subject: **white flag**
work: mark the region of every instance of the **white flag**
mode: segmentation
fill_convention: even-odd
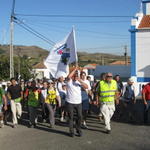
[[[44,63],[45,65],[49,70],[53,77],[57,78],[61,76],[67,77],[66,76],[68,75],[69,71],[69,64],[75,62],[77,62],[77,54],[76,50],[75,35],[74,29],[72,29],[71,33],[62,41],[56,44],[52,49],[49,54]]]

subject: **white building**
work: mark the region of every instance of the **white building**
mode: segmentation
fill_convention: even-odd
[[[134,16],[131,22],[131,30],[130,28],[131,36],[131,76],[134,76],[137,80],[137,82],[150,82],[150,0],[142,0],[142,5],[141,12],[136,14],[135,18]]]
[[[103,73],[110,72],[114,74],[112,75],[120,75],[122,79],[123,78],[129,78],[130,76],[130,65],[127,66],[123,65],[110,65],[108,66],[96,66],[96,68],[93,75],[97,78],[100,78],[101,73]]]
[[[43,62],[41,62],[39,63],[34,66],[33,65],[33,70],[32,70],[36,78],[37,79],[41,79],[45,77],[45,78],[49,79],[50,78],[50,74],[48,69],[46,67]]]

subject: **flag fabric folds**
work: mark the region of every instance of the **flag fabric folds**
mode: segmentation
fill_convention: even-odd
[[[75,32],[73,28],[71,32],[63,41],[62,39],[62,41],[55,44],[55,45],[50,52],[44,63],[45,65],[49,70],[51,74],[54,78],[60,78],[58,77],[62,76],[66,77],[68,75],[69,71],[69,64],[78,61],[77,58],[76,44],[75,39]]]

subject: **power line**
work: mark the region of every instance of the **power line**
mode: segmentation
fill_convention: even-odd
[[[87,30],[80,30],[80,29],[77,31],[81,31],[88,32],[98,34],[102,34],[114,36],[122,36],[120,37],[124,36],[127,37],[127,35],[114,34],[112,33],[100,32]]]
[[[49,41],[53,44],[57,44],[56,43],[46,37],[35,30],[23,22],[21,23],[23,24],[34,32],[38,34],[44,38]]]
[[[105,24],[106,23],[107,24],[107,23],[125,23],[125,22],[130,22],[130,21],[125,20],[124,21],[122,20],[122,21],[45,21],[45,22],[51,22],[51,23],[71,23],[72,24],[72,23],[78,23],[78,24]],[[44,21],[43,21],[44,22]]]
[[[128,37],[128,35],[124,35],[111,33],[103,32],[93,31],[81,29],[77,29],[77,31],[81,32],[79,31],[84,32],[89,32],[90,33],[102,35],[103,34],[104,35],[115,36],[124,37]],[[54,25],[53,26],[48,24],[42,23],[35,24],[34,22],[30,23],[27,24],[29,24],[37,26],[41,26],[41,25],[45,26],[58,28],[61,29],[66,29],[64,28],[68,29],[67,28],[62,26]]]
[[[90,50],[95,49],[116,49],[124,47],[122,46],[105,46],[101,47],[97,47],[87,48],[79,48],[82,49]]]
[[[51,45],[52,45],[50,42],[41,37],[30,30],[24,26],[18,23],[16,24],[20,26],[23,28],[27,31],[39,38]]]
[[[17,18],[15,18],[15,23],[16,23],[22,27],[29,32],[40,38],[51,45],[54,45],[56,43],[54,42],[43,35],[32,28],[26,24],[22,21]],[[20,22],[17,22],[18,21]]]
[[[38,34],[36,33],[32,30],[22,24],[19,23],[15,21],[15,23],[18,23],[16,24],[23,28],[27,31],[39,38],[51,45],[53,46],[55,44],[51,44],[53,43],[51,42],[43,37],[42,37]]]
[[[105,24],[110,23],[121,23],[130,22],[130,20],[116,20],[106,21],[108,20],[102,21],[85,21],[71,20],[72,21],[68,20],[63,20],[65,19],[61,20],[57,21],[58,20],[43,20],[31,19],[21,18],[24,19],[26,21],[27,21],[31,22],[29,21],[34,22],[32,21],[36,22],[40,23],[38,22],[45,23],[72,23],[70,24],[75,23],[81,24],[79,23],[84,24],[96,24],[94,23],[99,24],[103,24],[107,23]]]
[[[45,14],[47,15],[42,14],[44,15],[38,14],[14,14],[20,16],[24,16],[39,17],[52,17],[56,18],[54,17],[59,18],[130,18],[134,16],[122,16],[124,15],[120,16],[114,15],[115,16],[111,15],[107,15],[109,16],[105,15],[106,16],[101,15],[51,15]]]

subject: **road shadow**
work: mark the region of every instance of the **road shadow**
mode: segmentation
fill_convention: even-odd
[[[70,136],[69,133],[61,130],[60,132],[60,130],[56,130],[55,128],[50,129],[52,128],[48,128],[48,126],[44,125],[45,126],[37,125],[35,129],[41,130],[44,131],[53,133],[58,134],[65,135],[66,136]]]
[[[92,131],[99,132],[107,134],[106,131],[102,130],[95,129],[91,128],[90,128],[87,130]]]
[[[88,127],[101,128],[103,127],[99,126],[88,124]]]

